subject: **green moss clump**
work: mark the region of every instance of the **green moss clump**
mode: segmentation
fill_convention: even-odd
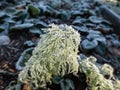
[[[50,28],[47,29],[48,33],[41,36],[41,40],[39,42],[36,48],[34,49],[31,57],[26,64],[25,68],[20,72],[19,77],[19,81],[23,83],[27,83],[30,82],[31,88],[36,89],[47,86],[46,85],[46,83],[51,83],[53,77],[59,75],[59,76],[63,76],[66,74],[73,73],[77,73],[78,71],[79,64],[77,59],[78,57],[77,52],[78,54],[78,48],[80,41],[80,36],[71,26],[63,25],[59,25],[59,26],[52,24]]]
[[[102,65],[96,62],[97,60],[96,58],[91,56],[80,61],[78,59],[78,54],[77,56],[78,51],[78,47],[81,39],[80,40],[80,36],[71,26],[63,25],[56,25],[52,24],[51,27],[51,28],[46,29],[47,33],[41,36],[41,39],[38,44],[33,51],[31,58],[30,58],[26,64],[25,68],[21,71],[18,78],[19,82],[24,83],[30,83],[31,90],[36,90],[46,89],[46,85],[51,83],[54,78],[58,76],[62,77],[67,74],[73,73],[78,75],[79,73],[77,72],[84,73],[85,73],[86,77],[86,82],[88,86],[87,85],[86,89],[91,90],[120,90],[120,81],[115,79],[114,75],[113,74],[114,70],[110,65],[106,64]]]
[[[105,76],[108,76],[109,80],[110,79],[114,77],[113,74],[114,70],[113,69],[110,65],[106,64],[105,64],[101,66],[100,69],[101,73]]]
[[[118,82],[117,80],[113,80],[114,78],[113,71],[114,71],[112,67],[111,66],[107,64],[101,65],[96,62],[96,58],[95,58],[91,56],[91,57],[88,58],[81,61],[80,64],[79,69],[80,71],[85,73],[87,81],[86,81],[88,85],[88,86],[87,88],[91,90],[120,90],[120,85],[119,87],[120,83],[118,79]],[[108,78],[106,78],[106,75],[110,77]]]

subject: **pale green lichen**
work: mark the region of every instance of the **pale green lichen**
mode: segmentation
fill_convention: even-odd
[[[70,26],[64,25],[60,25],[58,26],[53,24],[50,26],[52,27],[47,29],[48,33],[41,36],[41,40],[39,42],[37,46],[33,51],[33,53],[31,57],[26,64],[25,68],[20,72],[19,77],[19,81],[25,83],[31,82],[30,83],[32,88],[37,89],[35,88],[45,87],[46,85],[46,83],[51,83],[52,77],[56,76],[58,75],[63,76],[66,74],[73,73],[77,73],[78,71],[79,64],[77,59],[78,57],[77,52],[78,54],[78,48],[80,41],[80,35]]]
[[[114,70],[113,69],[110,65],[106,64],[105,64],[101,66],[100,69],[101,73],[105,76],[109,76],[110,79],[114,77],[113,74]]]
[[[114,70],[113,69],[110,65],[107,64],[101,65],[96,62],[96,58],[95,58],[91,56],[91,57],[88,58],[81,61],[80,63],[79,70],[85,73],[87,81],[86,81],[88,85],[87,89],[88,88],[91,90],[120,90],[119,84],[120,86],[119,79],[118,81],[111,79],[112,78],[114,78],[113,73]],[[105,79],[105,75],[111,76],[110,77],[111,78],[106,78]]]
[[[114,82],[114,88],[115,86],[116,90],[120,90],[120,80],[116,80],[115,84]]]

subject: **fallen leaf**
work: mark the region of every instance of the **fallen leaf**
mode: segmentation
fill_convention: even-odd
[[[14,69],[8,68],[8,71],[14,73],[16,71]]]
[[[25,84],[24,83],[23,88],[22,90],[30,90],[30,85],[29,84]]]

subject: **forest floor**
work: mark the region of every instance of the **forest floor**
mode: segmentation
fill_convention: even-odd
[[[120,79],[120,37],[116,34],[114,33],[114,29],[111,23],[112,22],[107,21],[100,15],[97,14],[97,8],[99,8],[98,3],[94,3],[89,0],[71,0],[75,3],[67,2],[65,2],[59,3],[54,0],[54,2],[46,2],[46,0],[41,0],[39,0],[39,2],[23,0],[16,2],[13,0],[8,0],[4,1],[0,0],[0,90],[5,90],[6,87],[12,82],[17,82],[18,75],[20,71],[19,68],[16,68],[16,62],[22,57],[22,53],[32,47],[33,48],[36,46],[38,41],[39,41],[40,37],[44,32],[43,32],[42,28],[47,28],[49,24],[54,23],[59,25],[60,24],[65,24],[70,25],[77,31],[81,34],[82,39],[81,43],[82,43],[80,48],[79,49],[80,55],[91,56],[91,55],[95,56],[100,64],[106,63],[111,65],[114,69],[114,73],[117,78]],[[83,42],[87,37],[92,37],[92,39],[99,38],[99,44],[95,46],[92,43],[90,47],[87,47]],[[83,88],[75,89],[78,90],[84,90],[85,84],[85,83],[83,83]],[[94,35],[98,32],[102,33],[97,37]],[[90,31],[94,33],[93,37],[91,36],[90,35]],[[83,79],[82,81],[84,82],[85,76],[83,74]],[[43,1],[46,3],[44,5]],[[59,87],[54,85],[53,85],[55,87]],[[31,57],[27,57],[25,58],[29,58]],[[31,9],[30,7],[31,4]]]

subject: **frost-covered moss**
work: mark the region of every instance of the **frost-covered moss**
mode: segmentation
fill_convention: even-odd
[[[77,52],[78,54],[78,48],[80,41],[80,35],[70,26],[64,25],[60,25],[58,26],[53,24],[50,26],[52,27],[47,29],[48,33],[41,36],[41,40],[39,42],[37,46],[33,51],[33,53],[31,57],[26,64],[25,68],[20,72],[19,77],[19,81],[25,83],[26,83],[30,82],[31,86],[31,88],[35,88],[45,87],[46,85],[46,83],[51,83],[52,76],[53,77],[58,75],[63,76],[66,74],[73,73],[77,73],[78,71],[79,64],[77,59],[78,57]]]
[[[80,64],[79,70],[85,73],[87,81],[86,81],[88,85],[87,89],[88,88],[91,90],[120,90],[119,84],[120,85],[119,81],[113,80],[114,76],[113,75],[113,68],[109,65],[107,64],[101,65],[97,63],[96,62],[96,58],[91,56],[91,57],[88,58],[81,61]],[[110,77],[111,78],[107,78],[105,77],[106,75]]]
[[[106,64],[102,65],[100,68],[100,72],[101,70],[102,75],[107,76],[108,76],[109,80],[110,79],[114,77],[113,75],[113,71],[114,71],[112,67],[110,65]]]
[[[120,90],[120,80],[116,80],[115,84],[114,82],[114,88],[115,86],[116,90]]]
[[[31,57],[26,64],[25,68],[20,72],[18,80],[23,83],[30,83],[31,90],[42,90],[39,88],[45,88],[47,83],[49,83],[50,84],[55,77],[58,76],[62,77],[67,74],[72,73],[79,74],[78,71],[82,73],[85,73],[86,77],[87,89],[90,90],[120,90],[120,81],[115,79],[114,75],[113,74],[114,70],[110,65],[106,64],[102,65],[96,62],[97,61],[95,57],[92,57],[92,56],[79,61],[77,53],[78,53],[78,48],[80,41],[80,36],[72,27],[65,25],[59,25],[59,26],[52,24],[51,27],[46,30],[48,33],[45,34],[41,36],[41,39],[38,44],[36,48],[34,49]]]

